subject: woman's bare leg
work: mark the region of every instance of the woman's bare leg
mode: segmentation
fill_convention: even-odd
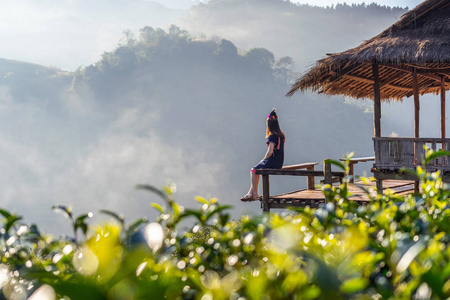
[[[248,192],[245,197],[250,197],[254,199],[256,199],[260,196],[258,194],[259,178],[260,176],[252,172],[250,172],[251,179],[250,177],[251,184],[250,188]]]
[[[252,184],[251,185],[252,195],[254,199],[257,199],[259,197],[258,192],[259,181],[260,175],[258,175],[252,172],[251,175],[251,180]]]

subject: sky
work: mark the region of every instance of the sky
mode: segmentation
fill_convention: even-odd
[[[395,6],[413,8],[422,2],[424,1],[420,0],[397,0],[393,1],[393,0],[363,1],[351,1],[347,0],[345,1],[323,0],[297,0],[296,2],[300,3],[301,4],[306,4],[318,6],[329,6],[344,2],[348,4],[354,4],[369,3],[376,2],[377,4],[389,6]]]
[[[143,1],[123,2],[122,0],[108,1],[101,0],[93,2],[82,0],[75,1],[63,0],[55,2],[49,1],[41,1],[37,2],[30,0],[17,1],[13,0],[2,0],[2,7],[0,14],[0,58],[4,58],[57,67],[67,71],[73,71],[82,65],[86,66],[95,63],[105,51],[112,51],[123,37],[125,29],[135,32],[144,26],[161,27],[166,26],[191,6],[208,0],[156,0],[162,5],[175,11],[155,9],[137,9],[145,13],[136,14],[136,8],[132,5],[151,5],[152,1]],[[423,0],[378,0],[377,3],[384,5],[406,7],[413,8]],[[298,0],[297,3],[321,6],[328,6],[339,3],[363,3],[363,1],[307,0]],[[130,3],[125,8],[124,3]],[[369,3],[373,1],[365,1]]]

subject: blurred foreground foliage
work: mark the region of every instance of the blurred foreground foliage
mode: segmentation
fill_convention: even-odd
[[[110,223],[93,226],[86,224],[91,214],[74,217],[69,207],[56,206],[52,209],[64,213],[73,226],[74,238],[56,238],[40,233],[36,225],[28,226],[20,223],[21,217],[0,209],[3,225],[1,229],[0,298],[5,299],[261,299],[444,299],[450,297],[450,220],[449,191],[438,173],[431,174],[418,167],[416,173],[421,183],[421,193],[402,197],[387,193],[375,196],[372,190],[366,190],[372,199],[369,205],[359,206],[350,200],[346,181],[337,187],[322,186],[328,202],[317,209],[303,208],[277,214],[254,216],[243,216],[238,220],[230,220],[229,206],[219,204],[216,199],[195,198],[202,205],[197,209],[185,209],[174,200],[174,186],[168,186],[161,190],[145,185],[137,187],[158,194],[164,201],[164,205],[152,203],[161,215],[151,223],[144,218],[127,224],[122,216],[107,210],[100,212],[113,217]],[[180,229],[179,222],[186,218],[195,220],[189,229]],[[76,236],[80,228],[85,238],[81,240]],[[429,152],[429,159],[434,159],[437,154]]]

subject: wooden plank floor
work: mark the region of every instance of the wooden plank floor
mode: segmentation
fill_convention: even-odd
[[[270,196],[269,203],[270,208],[304,207],[307,206],[314,207],[318,207],[321,203],[325,202],[325,196],[321,190],[310,190],[305,189],[279,195]],[[395,193],[393,194],[406,195],[414,192],[414,181],[396,180],[383,180],[383,190],[389,189]],[[353,184],[350,183],[348,187],[350,193],[352,194],[349,199],[356,202],[365,203],[371,201],[362,188],[368,190],[377,183],[371,182],[368,184],[358,181]],[[374,197],[376,193],[374,190],[370,192]]]

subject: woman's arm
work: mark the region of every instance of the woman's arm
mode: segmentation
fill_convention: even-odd
[[[268,144],[268,148],[265,156],[263,159],[264,160],[268,159],[269,157],[273,155],[273,152],[275,144],[273,142],[269,142]]]

